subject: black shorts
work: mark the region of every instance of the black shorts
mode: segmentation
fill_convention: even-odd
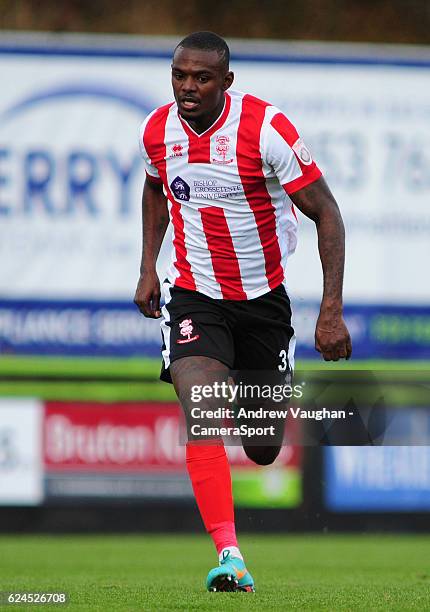
[[[170,363],[187,356],[203,356],[213,358],[225,364],[232,370],[250,371],[263,370],[281,372],[292,371],[294,363],[295,333],[291,325],[291,312],[290,301],[284,286],[280,285],[273,290],[257,298],[244,301],[211,298],[201,293],[174,286],[168,281],[164,281],[162,288],[165,304],[162,309],[164,317],[161,323],[163,342],[163,363],[160,378],[166,382],[172,382],[169,370]]]

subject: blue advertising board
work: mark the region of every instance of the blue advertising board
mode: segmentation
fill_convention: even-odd
[[[130,356],[155,357],[160,356],[161,335],[158,322],[143,317],[132,302],[69,301],[36,301],[2,300],[0,304],[0,353],[23,355],[22,354],[92,356],[111,356],[126,357]]]
[[[430,446],[336,446],[324,448],[324,490],[325,506],[331,512],[417,512],[430,510]]]
[[[129,356],[138,355],[149,357],[159,355],[161,338],[158,321],[144,318],[134,306],[131,295],[129,301],[65,300],[0,300],[0,353],[17,354],[53,354]],[[345,319],[352,335],[354,357],[364,359],[430,359],[430,307],[347,304],[345,308]],[[296,354],[298,358],[317,358],[314,346],[314,328],[318,313],[318,303],[301,301],[293,305],[297,344]]]

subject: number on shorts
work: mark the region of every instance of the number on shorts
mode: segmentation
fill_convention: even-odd
[[[278,366],[278,370],[281,372],[285,372],[287,370],[288,364],[287,353],[284,349],[280,351],[279,356],[281,358],[281,362]]]

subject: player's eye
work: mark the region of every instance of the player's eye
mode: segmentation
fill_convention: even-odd
[[[209,77],[204,75],[202,75],[198,77],[199,82],[203,83],[207,83],[209,81]]]
[[[173,73],[173,78],[177,80],[181,80],[183,78],[183,74],[181,73]]]

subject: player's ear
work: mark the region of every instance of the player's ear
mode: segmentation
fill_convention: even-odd
[[[224,78],[224,82],[223,87],[224,91],[228,89],[232,84],[234,80],[234,74],[232,71],[228,71],[225,76]]]

